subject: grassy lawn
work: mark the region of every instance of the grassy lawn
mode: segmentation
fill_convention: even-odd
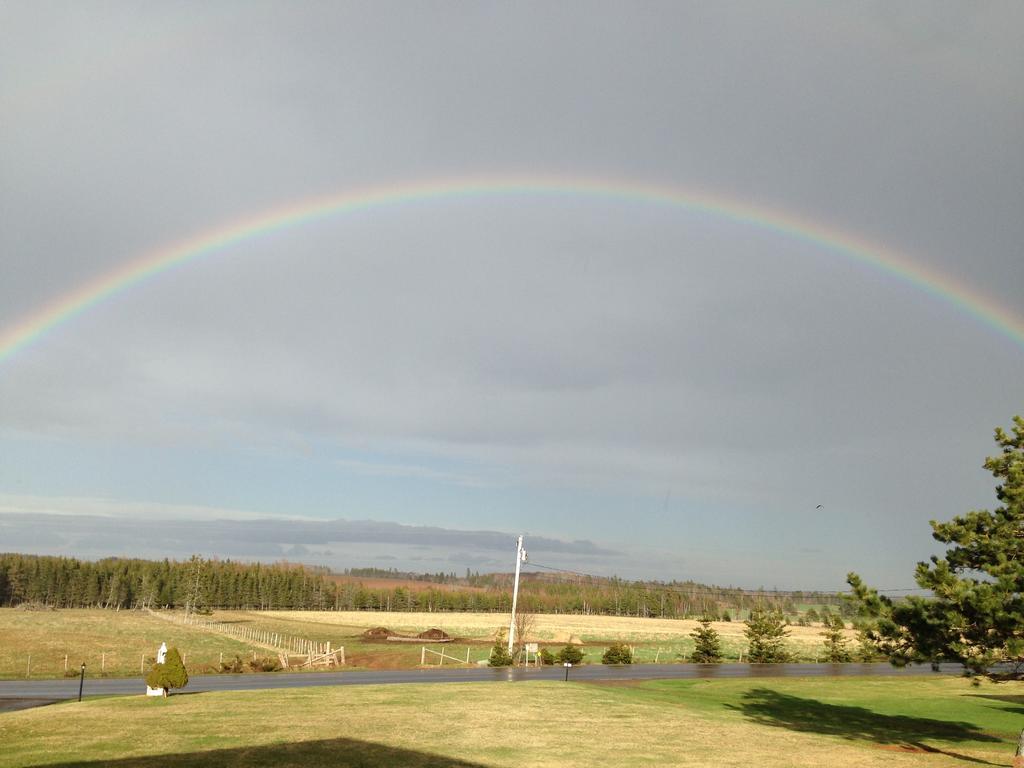
[[[972,686],[960,678],[659,681],[620,685],[548,683],[415,685],[178,695],[162,701],[135,697],[108,698],[0,714],[0,766],[239,766],[538,766],[807,766],[902,766],[1009,765],[1024,712],[1024,684]]]
[[[64,676],[64,656],[68,656],[68,673],[77,675],[81,663],[86,662],[89,676],[101,676],[101,670],[107,676],[138,676],[143,656],[153,658],[162,641],[184,652],[187,667],[192,671],[218,664],[221,652],[227,660],[238,653],[243,659],[251,658],[252,646],[234,639],[167,622],[138,611],[115,611],[92,609],[68,609],[56,611],[23,611],[15,609],[0,609],[0,679],[24,679],[29,671],[29,658],[31,654],[31,678],[51,678]],[[266,655],[266,650],[258,649],[260,655]]]

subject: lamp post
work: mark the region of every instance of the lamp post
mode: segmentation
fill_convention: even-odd
[[[81,703],[84,684],[84,678],[86,665],[83,661],[81,664],[80,677],[80,684],[78,697],[78,701]]]

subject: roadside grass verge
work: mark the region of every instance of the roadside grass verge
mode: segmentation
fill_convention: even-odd
[[[1016,683],[975,688],[961,678],[840,679],[783,679],[658,681],[614,684],[542,682],[375,686],[175,695],[166,700],[137,697],[108,698],[0,714],[0,766],[114,766],[128,768],[213,765],[234,766],[417,766],[496,767],[617,766],[797,766],[854,765],[859,767],[1009,765],[1019,727],[1024,686]]]

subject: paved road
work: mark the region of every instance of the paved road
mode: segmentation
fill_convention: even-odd
[[[522,668],[483,668],[329,672],[321,673],[281,673],[195,676],[190,678],[188,692],[271,689],[342,685],[367,685],[409,683],[480,682],[512,682],[536,680],[564,680],[566,670],[562,667]],[[929,667],[894,668],[888,663],[868,664],[789,664],[773,665],[739,664],[705,665],[679,664],[610,666],[588,665],[573,667],[569,672],[569,680],[596,681],[705,678],[710,679],[776,677],[818,677],[897,676],[934,674]],[[71,679],[23,681],[0,681],[0,699],[62,700],[77,697],[79,680]],[[140,694],[145,690],[141,678],[113,679],[91,679],[86,677],[84,691],[85,696],[129,694]],[[940,674],[961,674],[963,668],[956,664],[943,664]]]

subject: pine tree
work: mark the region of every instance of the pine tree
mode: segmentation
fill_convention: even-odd
[[[1001,661],[1013,664],[1013,674],[1018,677],[1024,667],[1024,637],[1019,629],[1024,625],[1024,417],[1014,416],[1012,435],[997,427],[994,438],[1002,451],[984,461],[984,467],[997,479],[996,496],[1001,505],[993,511],[973,511],[944,523],[931,521],[933,539],[949,545],[944,557],[933,556],[930,562],[918,562],[915,577],[918,586],[933,593],[934,597],[911,596],[898,603],[866,586],[854,572],[847,577],[864,615],[874,620],[877,628],[869,635],[898,666],[912,662],[956,661],[975,674],[989,674],[993,665]]]
[[[499,635],[494,644],[488,662],[488,666],[493,667],[503,667],[512,665],[513,660],[507,649],[507,644],[503,637]]]
[[[779,611],[768,611],[758,608],[751,612],[750,617],[745,621],[746,627],[743,633],[747,636],[749,643],[748,658],[751,663],[784,663],[790,661],[791,657],[786,647],[785,639],[789,634],[785,627],[785,619]]]
[[[694,651],[690,658],[691,663],[708,664],[715,664],[723,662],[720,636],[712,626],[710,618],[704,618],[699,621],[700,626],[691,633],[695,643]]]
[[[852,661],[852,656],[848,646],[850,640],[844,635],[845,625],[838,615],[830,614],[825,618],[824,629],[820,634],[825,638],[824,643],[825,659],[830,663],[846,663]]]
[[[872,633],[869,628],[859,627],[857,633],[857,648],[855,654],[856,661],[867,663],[872,662],[887,658],[881,653],[877,641],[871,638]]]

